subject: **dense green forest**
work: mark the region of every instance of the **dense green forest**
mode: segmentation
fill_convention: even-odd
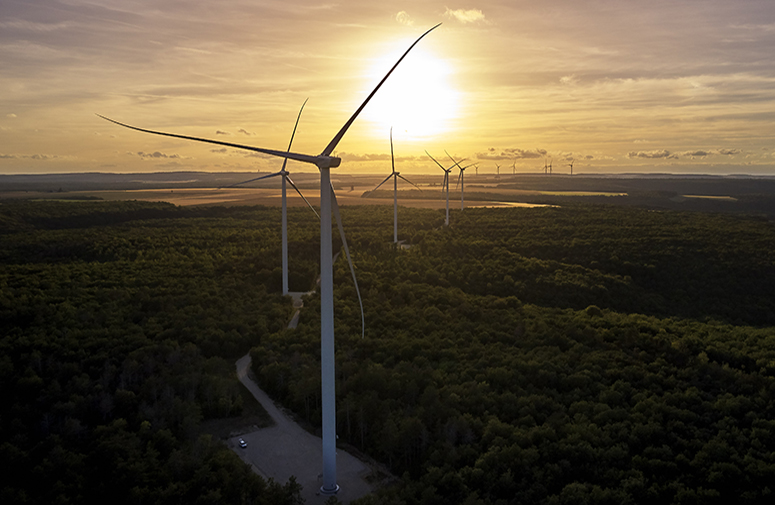
[[[747,216],[653,211],[609,206],[570,205],[560,208],[455,210],[448,229],[441,211],[399,208],[399,233],[412,247],[396,250],[392,242],[392,207],[344,207],[342,211],[366,311],[366,336],[361,340],[358,302],[346,262],[335,263],[338,437],[386,464],[400,478],[397,484],[359,501],[363,504],[656,503],[771,503],[775,470],[775,266],[775,228],[766,218]],[[299,500],[295,483],[266,482],[251,473],[223,444],[202,432],[201,421],[239,415],[244,406],[233,373],[233,361],[249,349],[262,387],[315,426],[320,419],[319,299],[308,295],[298,329],[285,329],[292,305],[280,295],[279,209],[259,207],[184,208],[143,202],[0,202],[0,387],[7,397],[0,410],[0,457],[3,503],[73,503],[100,500],[141,503],[293,503]],[[307,209],[290,209],[291,289],[313,288],[319,253],[318,225]]]
[[[270,333],[278,331],[289,314],[290,304],[267,287],[280,283],[275,264],[280,248],[268,245],[278,241],[276,208],[249,213],[216,208],[199,213],[163,204],[89,202],[1,202],[0,211],[0,388],[4,394],[0,410],[0,501],[4,503],[202,503],[289,504],[299,502],[297,484],[268,482],[253,474],[223,443],[202,432],[201,421],[239,415],[244,406],[234,371],[234,360]]]
[[[399,218],[401,235],[413,244],[407,251],[390,247],[390,209],[345,209],[366,311],[366,337],[360,340],[357,303],[345,263],[337,264],[337,424],[340,438],[382,461],[403,478],[400,484],[360,503],[562,504],[567,503],[771,503],[775,472],[775,296],[775,229],[767,219],[695,213],[658,212],[610,207],[578,206],[534,209],[470,209],[453,212],[450,229],[440,227],[444,216],[436,211],[402,209]],[[317,300],[310,296],[300,327],[268,336],[251,353],[263,387],[315,425],[320,421]]]

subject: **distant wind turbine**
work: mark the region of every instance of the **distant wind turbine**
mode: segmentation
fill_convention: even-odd
[[[500,165],[496,163],[496,178],[499,178],[499,171]]]
[[[392,173],[371,191],[375,191],[392,177],[394,180],[394,243],[398,244],[398,216],[397,193],[397,180],[399,178],[411,184],[419,189],[419,187],[401,175],[395,169],[392,135],[392,126],[390,132],[391,159],[392,169]]]
[[[553,160],[550,158],[548,167],[549,173],[550,176],[552,173],[552,164]]]
[[[288,248],[287,225],[287,212],[286,181],[290,184],[318,217],[320,217],[314,208],[297,187],[290,178],[289,173],[286,168],[288,158],[284,158],[281,171],[234,184],[226,187],[229,188],[264,179],[281,176],[282,180],[282,217],[281,221],[282,233],[282,294],[287,295],[289,291],[288,272]],[[297,128],[300,117],[307,100],[306,99],[300,110],[289,142],[288,151],[290,150]]]
[[[341,158],[332,155],[335,148],[363,109],[395,69],[420,40],[441,24],[437,24],[417,38],[392,67],[319,155],[312,155],[281,151],[207,139],[144,129],[132,126],[101,116],[104,119],[124,127],[147,133],[185,139],[243,149],[311,164],[317,166],[320,171],[321,243],[320,291],[321,295],[321,388],[322,422],[323,484],[320,489],[322,494],[332,495],[340,491],[336,481],[336,423],[335,390],[334,324],[333,309],[332,211],[336,219],[352,275],[355,280],[355,273],[344,234],[335,193],[331,183],[330,170],[341,165]],[[364,333],[363,307],[361,302],[362,338]],[[360,303],[360,295],[356,281],[355,285]]]
[[[516,173],[516,158],[513,162],[512,167],[512,175],[515,175]]]
[[[453,157],[445,150],[445,153],[459,169],[459,176],[456,185],[460,185],[461,189],[461,211],[464,210],[464,173],[466,169],[472,166],[476,166],[476,164],[472,164],[462,167],[459,164],[460,162],[455,161]]]
[[[572,177],[573,173],[573,165],[575,161],[576,160],[571,159],[571,161],[568,165],[570,168],[570,174]]]
[[[426,149],[426,153],[444,172],[444,176],[442,188],[442,192],[446,189],[446,211],[445,226],[449,226],[449,174],[455,166],[459,166],[457,163],[449,168],[444,168],[435,158],[434,159]]]

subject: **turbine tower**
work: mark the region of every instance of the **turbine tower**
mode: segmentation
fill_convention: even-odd
[[[570,174],[572,177],[573,173],[573,165],[575,160],[571,159],[571,161],[568,165],[570,168]]]
[[[499,171],[500,165],[496,163],[496,178],[499,179]]]
[[[226,187],[229,188],[248,183],[277,176],[281,176],[282,180],[282,217],[281,221],[282,235],[282,294],[287,295],[289,291],[288,272],[288,249],[287,226],[287,211],[286,182],[290,184],[313,211],[318,218],[320,218],[318,213],[289,177],[289,173],[286,168],[288,158],[284,158],[281,171],[271,174],[240,182]],[[290,140],[288,150],[290,150],[296,131],[300,117],[307,100],[306,99],[299,112]]]
[[[390,132],[391,159],[392,169],[392,173],[371,191],[375,191],[392,177],[394,178],[394,243],[398,244],[398,224],[397,185],[398,177],[416,187],[421,191],[422,191],[419,187],[404,177],[398,172],[396,172],[394,159],[392,135],[392,126]]]
[[[512,175],[515,175],[516,173],[516,158],[513,162],[512,167]]]
[[[344,234],[335,193],[331,183],[330,170],[341,165],[341,158],[332,155],[334,150],[352,124],[371,99],[397,67],[420,40],[441,24],[439,23],[425,32],[414,41],[382,79],[319,155],[312,155],[281,151],[145,129],[132,126],[101,116],[104,119],[124,127],[143,132],[243,149],[311,164],[317,166],[320,172],[321,242],[320,292],[321,296],[321,388],[322,422],[323,484],[320,489],[322,494],[332,495],[340,491],[336,479],[336,425],[335,392],[334,320],[333,311],[332,216],[333,211],[341,235],[345,252],[354,278],[354,271]],[[363,308],[361,303],[362,339],[364,332]],[[356,291],[360,300],[360,296],[356,282]]]

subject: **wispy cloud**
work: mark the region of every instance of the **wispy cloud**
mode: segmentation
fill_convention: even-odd
[[[401,24],[408,26],[414,26],[414,19],[405,11],[401,11],[396,14],[396,21]]]
[[[504,160],[527,159],[533,159],[542,158],[547,155],[546,149],[525,150],[517,148],[508,148],[500,150],[493,148],[489,148],[487,152],[479,152],[475,154],[476,158],[480,160]]]
[[[452,10],[447,7],[444,16],[446,17],[455,19],[462,23],[473,23],[485,21],[485,16],[481,10],[477,9],[458,9]]]
[[[253,132],[248,131],[243,128],[239,128],[241,129],[238,129],[238,133],[241,133],[247,136],[252,136],[256,134]]]
[[[216,130],[215,134],[218,135],[230,136],[231,134],[230,132],[221,130]]]
[[[653,151],[647,151],[629,152],[628,155],[629,158],[660,159],[676,159],[680,156],[674,154],[667,150],[657,150]]]
[[[138,156],[143,159],[181,159],[181,156],[177,154],[173,154],[169,155],[158,151],[151,153],[147,153],[141,151],[134,153],[129,154],[134,154]]]

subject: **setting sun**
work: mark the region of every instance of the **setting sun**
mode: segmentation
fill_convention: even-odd
[[[422,140],[448,132],[453,129],[458,114],[460,93],[454,87],[451,81],[453,70],[449,63],[420,48],[416,48],[397,68],[364,111],[364,119],[371,124],[380,135],[392,126],[395,131],[406,132],[411,139]],[[381,78],[400,55],[400,51],[378,58],[371,67],[364,85],[364,89],[373,86],[374,82]]]

